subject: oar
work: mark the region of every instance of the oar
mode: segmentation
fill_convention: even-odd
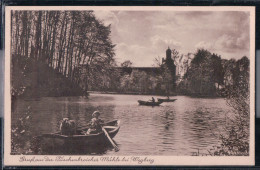
[[[105,134],[105,135],[109,140],[112,145],[115,149],[116,152],[120,150],[119,149],[115,143],[113,141],[104,127],[102,127],[102,129]]]
[[[118,127],[114,126],[103,126],[105,128],[107,128],[114,129]]]

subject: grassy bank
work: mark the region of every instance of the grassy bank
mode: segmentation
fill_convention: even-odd
[[[82,90],[78,84],[70,80],[66,77],[46,64],[38,60],[39,61],[29,58],[23,60],[26,61],[17,60],[12,62],[12,99],[19,98],[28,98],[47,97],[70,96],[81,96],[88,94]],[[23,59],[23,57],[20,58]]]

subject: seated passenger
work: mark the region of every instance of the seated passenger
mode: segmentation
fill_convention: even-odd
[[[60,127],[61,135],[64,135],[71,136],[76,134],[76,124],[74,120],[69,120],[69,118],[63,118],[62,123],[61,121]]]

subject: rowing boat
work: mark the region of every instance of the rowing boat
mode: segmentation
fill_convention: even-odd
[[[163,102],[159,101],[157,102],[147,101],[138,100],[138,102],[140,105],[153,106],[158,106]]]
[[[76,130],[76,134],[71,136],[62,135],[60,132],[55,133],[43,134],[40,137],[44,140],[49,142],[54,143],[58,145],[70,144],[73,145],[80,145],[82,144],[87,145],[103,143],[107,141],[107,137],[105,135],[103,131],[100,132],[96,134],[86,134],[88,127]],[[120,122],[119,120],[115,120],[110,122],[108,122],[101,125],[106,129],[106,130],[111,138],[115,137],[118,132],[120,128]]]
[[[157,98],[158,101],[165,102],[173,102],[177,100],[178,99],[167,99]]]

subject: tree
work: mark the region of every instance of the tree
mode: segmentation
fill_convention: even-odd
[[[133,63],[129,60],[124,61],[122,64],[121,62],[121,67],[131,67]]]
[[[156,58],[154,58],[154,62],[153,66],[156,67],[161,67],[162,63],[161,58],[159,56]]]
[[[173,90],[174,85],[173,87],[174,78],[172,74],[172,72],[167,65],[166,66],[165,64],[161,66],[161,79],[158,80],[160,80],[160,84],[163,85],[164,89],[163,88],[163,93],[166,93],[164,94],[169,95],[174,89]]]
[[[96,19],[93,11],[12,11],[11,15],[12,19],[11,26],[12,59],[14,63],[18,64],[19,68],[23,69],[28,61],[32,62],[33,71],[38,73],[37,69],[39,69],[38,64],[43,63],[60,74],[62,74],[76,84],[83,81],[86,90],[88,81],[91,76],[93,68],[98,68],[103,64],[102,70],[95,70],[101,77],[103,73],[109,73],[114,63],[114,49],[115,45],[112,42],[110,37],[111,31],[110,25],[106,26],[100,21]],[[34,87],[39,84],[38,76],[35,73]],[[83,65],[85,67],[86,74],[81,77]],[[16,89],[14,94],[18,94],[20,90]],[[13,84],[25,84],[23,83],[15,83],[15,78]]]
[[[233,75],[237,73],[235,73],[236,61],[234,59],[226,60],[223,59],[222,61],[223,71],[223,75],[224,87],[227,87],[233,84]]]
[[[195,55],[191,62],[191,64],[185,76],[188,82],[188,87],[187,87],[189,92],[194,95],[215,95],[215,84],[213,79],[213,75],[214,71],[212,67],[211,53],[208,51],[203,49],[199,49]]]
[[[172,49],[174,50],[171,50],[172,56],[173,59],[175,64],[177,65],[178,61],[181,56],[180,54],[179,56],[179,51],[175,50],[177,49]]]
[[[233,108],[234,113],[234,117],[227,117],[226,127],[224,132],[221,133],[219,137],[222,142],[221,146],[217,147],[217,148],[213,153],[214,155],[237,156],[249,156],[249,138],[250,130],[249,132],[250,122],[250,91],[249,84],[250,86],[249,79],[249,59],[245,56],[236,62],[236,68],[237,73],[235,79],[234,84],[230,85],[226,88],[226,98],[227,104]]]
[[[221,57],[216,54],[213,53],[211,57],[211,61],[212,59],[211,63],[213,70],[213,80],[216,84],[217,82],[217,86],[219,90],[219,85],[223,85],[224,81],[224,73],[222,64],[221,59]]]

